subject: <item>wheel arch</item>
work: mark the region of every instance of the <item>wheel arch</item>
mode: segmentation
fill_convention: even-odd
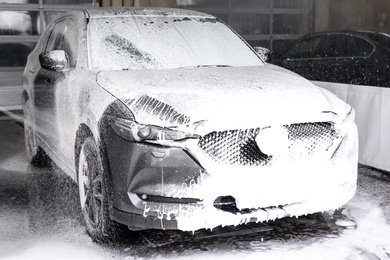
[[[83,144],[88,137],[93,137],[93,134],[90,128],[85,124],[81,124],[78,129],[76,133],[75,143],[74,147],[75,159],[75,170],[76,176],[78,175],[79,157],[81,150]]]
[[[99,153],[102,165],[102,173],[104,177],[105,185],[106,200],[105,203],[107,203],[105,206],[107,210],[108,217],[112,220],[113,196],[111,187],[112,185],[110,175],[110,167],[109,167],[104,144],[103,137],[101,133],[95,134],[90,127],[86,123],[81,123],[76,133],[74,153],[75,153],[75,162],[76,178],[79,183],[79,157],[84,143],[88,138],[92,138],[95,143],[97,147],[98,153]],[[109,229],[104,229],[103,233],[110,233]],[[101,121],[98,128],[100,129],[103,127]]]
[[[76,175],[76,179],[78,179],[78,176],[79,158],[83,144],[87,138],[92,137],[94,141],[98,148],[99,153],[103,164],[103,171],[109,176],[111,175],[110,170],[110,168],[108,164],[109,163],[106,156],[106,152],[103,137],[101,133],[95,134],[94,133],[90,127],[86,124],[85,123],[81,123],[76,133],[74,148],[75,170]],[[99,129],[100,131],[102,127],[104,127],[101,121],[99,125]]]

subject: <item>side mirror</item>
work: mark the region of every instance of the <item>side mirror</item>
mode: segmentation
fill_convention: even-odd
[[[258,46],[257,46],[253,48],[256,53],[260,58],[261,59],[265,62],[271,61],[270,60],[270,50],[266,48]]]
[[[69,69],[69,63],[68,56],[65,51],[61,50],[54,50],[49,52],[41,53],[39,56],[39,60],[41,67],[47,70],[60,72]]]

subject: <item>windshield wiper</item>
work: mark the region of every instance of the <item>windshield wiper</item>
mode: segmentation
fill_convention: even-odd
[[[196,65],[194,66],[189,66],[179,67],[179,69],[186,68],[202,68],[217,67],[233,67],[230,65]]]

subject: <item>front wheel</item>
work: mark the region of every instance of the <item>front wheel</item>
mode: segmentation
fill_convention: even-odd
[[[108,240],[115,240],[120,234],[122,227],[110,219],[109,214],[107,175],[104,172],[102,161],[99,150],[92,137],[88,137],[83,144],[79,156],[78,173],[78,177],[80,200],[83,218],[86,226],[87,231],[94,241],[100,241],[104,242]]]

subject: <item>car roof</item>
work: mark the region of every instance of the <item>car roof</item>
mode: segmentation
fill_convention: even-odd
[[[189,17],[210,18],[214,18],[214,16],[207,14],[195,11],[182,9],[170,8],[142,8],[126,7],[122,8],[114,7],[105,8],[99,7],[101,8],[94,8],[82,10],[91,18],[106,17],[129,16],[154,16],[170,17],[168,16],[175,17]]]
[[[322,31],[309,34],[303,36],[300,39],[312,36],[319,35],[341,34],[360,36],[376,43],[377,44],[381,45],[386,48],[389,49],[390,45],[390,35],[382,32],[371,31],[367,30],[337,30],[335,31]]]
[[[366,37],[380,37],[389,38],[390,36],[390,35],[382,32],[371,31],[365,30],[336,30],[332,31],[321,31],[307,34],[301,37],[303,38],[304,37],[316,35],[338,34],[343,34],[356,35]]]

